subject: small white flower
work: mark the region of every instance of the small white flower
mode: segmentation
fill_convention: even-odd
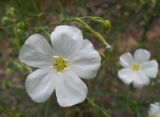
[[[120,63],[124,68],[120,69],[118,73],[119,78],[125,83],[128,84],[133,83],[133,84],[135,87],[140,88],[144,86],[149,84],[149,77],[151,78],[155,78],[157,76],[158,70],[158,64],[156,60],[149,60],[151,56],[149,51],[148,51],[144,49],[137,49],[134,54],[134,56],[130,55],[132,54],[128,52],[121,55],[120,58]]]
[[[30,66],[34,67],[39,68],[30,74],[28,76],[25,83],[26,88],[29,95],[34,101],[39,102],[43,102],[47,100],[55,89],[57,100],[60,106],[65,107],[72,106],[76,104],[80,103],[85,100],[88,90],[85,84],[80,78],[86,79],[90,79],[95,77],[99,68],[101,64],[101,58],[98,52],[94,48],[91,42],[87,40],[83,40],[83,36],[81,30],[75,27],[71,26],[62,25],[55,28],[55,29],[51,34],[51,42],[52,46],[47,42],[45,38],[38,34],[34,34],[27,39],[21,50],[19,55],[20,61]]]
[[[160,117],[160,103],[158,102],[154,102],[156,103],[150,104],[150,108],[148,112],[148,117]]]

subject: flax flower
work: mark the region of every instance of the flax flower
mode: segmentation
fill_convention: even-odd
[[[119,77],[124,83],[129,84],[133,83],[134,86],[138,88],[142,88],[144,86],[149,84],[149,78],[155,78],[157,76],[158,70],[158,64],[156,60],[149,60],[151,56],[150,52],[144,49],[137,49],[134,54],[134,56],[130,55],[132,54],[128,52],[121,55],[120,58],[120,63],[124,68],[123,67],[120,71],[119,69],[118,75]]]
[[[56,27],[54,31],[51,34],[51,46],[44,37],[38,34],[34,34],[28,38],[20,51],[20,56],[19,54],[20,61],[32,67],[39,68],[30,74],[29,74],[26,80],[25,85],[28,93],[31,98],[36,102],[43,102],[47,100],[51,95],[55,91],[58,102],[60,106],[65,107],[72,106],[76,104],[80,103],[85,100],[88,90],[86,84],[79,78],[86,79],[91,79],[95,77],[99,68],[101,63],[101,59],[99,54],[94,48],[91,42],[83,38],[81,30],[75,27],[65,25],[61,25]]]

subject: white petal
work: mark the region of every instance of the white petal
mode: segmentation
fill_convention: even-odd
[[[149,60],[151,55],[150,56],[150,52],[144,49],[137,49],[134,54],[134,55],[136,62],[140,63],[140,64],[145,62]]]
[[[97,72],[100,67],[101,63],[101,58],[99,54],[96,50],[92,49],[84,49],[80,51],[69,58],[70,66],[71,70],[75,73],[81,78],[88,79],[94,78],[96,76]]]
[[[53,69],[48,68],[46,69],[39,69],[35,71],[29,75],[28,76],[25,83],[26,89],[29,95],[32,99],[33,100],[36,102],[43,102],[47,100],[54,90],[55,89],[56,79],[56,74],[53,73],[55,72],[50,71]]]
[[[148,116],[150,116],[153,117],[151,116],[160,117],[160,103],[158,102],[154,102],[156,103],[150,104],[150,108],[148,112]]]
[[[76,104],[80,103],[84,101],[87,95],[88,90],[86,85],[83,82],[77,75],[70,71],[66,71],[57,79],[56,88],[56,94],[59,105],[63,107],[67,107],[72,106]]]
[[[88,39],[84,39],[86,40],[83,40],[82,44],[81,49],[94,49],[93,45]]]
[[[133,83],[134,86],[138,88],[142,88],[144,86],[149,84],[149,79],[142,71],[136,72],[135,72],[128,68],[123,68],[125,69],[121,69],[118,73],[119,78],[125,83],[128,84]]]
[[[121,80],[126,84],[129,84],[133,82],[133,78],[131,76],[132,72],[130,68],[125,68],[120,70],[119,69],[118,75]]]
[[[58,25],[52,33],[51,36],[52,45],[55,52],[58,56],[61,56],[66,58],[75,53],[80,49],[83,39],[82,31],[77,28],[72,26],[60,25],[59,27]]]
[[[28,38],[20,51],[20,53],[19,57],[20,61],[30,66],[34,67],[43,68],[49,66],[50,66],[53,61],[53,58],[52,57],[54,53],[53,54],[53,50],[45,38],[38,34],[35,34],[33,35]]]
[[[133,72],[131,75],[131,76],[133,79],[133,85],[138,88],[143,88],[141,87],[145,86],[149,84],[149,77],[148,79],[147,75],[144,75],[146,74],[141,71],[137,72]]]
[[[145,73],[149,76],[147,77],[155,78],[157,76],[158,72],[158,64],[156,60],[153,60],[146,62],[143,64],[142,64],[141,68],[144,72]]]
[[[132,55],[130,55],[132,54],[128,52],[123,54],[120,56],[120,64],[124,67],[129,67],[133,64],[135,63],[135,62]]]

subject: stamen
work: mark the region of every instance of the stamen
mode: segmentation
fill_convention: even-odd
[[[139,71],[140,69],[140,65],[139,65],[136,64],[132,66],[132,70],[135,71]]]
[[[58,56],[53,56],[54,58],[54,62],[52,66],[54,69],[55,67],[55,70],[59,73],[63,72],[64,70],[68,69],[68,60]]]

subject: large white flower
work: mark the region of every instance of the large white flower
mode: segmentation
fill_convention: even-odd
[[[83,38],[82,32],[78,28],[71,26],[61,25],[56,27],[54,31],[51,34],[51,41],[52,47],[45,38],[38,34],[34,34],[27,39],[21,50],[19,55],[20,61],[30,66],[40,68],[28,75],[25,84],[27,91],[29,95],[34,101],[38,102],[42,102],[46,101],[55,89],[57,100],[60,106],[65,107],[72,106],[85,100],[88,91],[87,87],[80,78],[86,79],[90,79],[95,77],[99,68],[101,64],[101,58],[98,52],[94,48],[91,42]]]
[[[160,117],[160,103],[158,102],[154,102],[156,103],[150,104],[150,108],[148,112],[148,117]]]
[[[156,60],[149,60],[151,55],[150,56],[150,52],[144,49],[137,49],[134,54],[134,56],[130,55],[132,54],[128,52],[121,55],[120,58],[120,63],[124,68],[120,69],[118,73],[119,78],[125,83],[128,84],[133,83],[133,84],[135,87],[140,88],[144,86],[149,84],[149,78],[155,78],[157,76],[158,70],[158,64]]]

